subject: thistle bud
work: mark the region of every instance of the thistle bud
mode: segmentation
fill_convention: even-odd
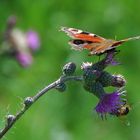
[[[96,70],[88,70],[84,72],[83,77],[84,81],[88,84],[95,81],[95,80],[99,78],[100,74],[100,72]]]
[[[31,97],[27,97],[24,102],[25,106],[25,107],[29,107],[33,102],[33,98]]]
[[[92,67],[92,63],[83,63],[81,67],[84,72],[83,77],[85,83],[89,85],[90,84],[95,82],[95,79],[96,81],[99,77],[101,73],[101,72],[97,70],[93,70]]]
[[[111,86],[112,85],[113,77],[111,74],[105,71],[103,71],[99,79],[99,81],[102,85],[104,87]]]
[[[91,93],[92,93],[99,98],[101,98],[105,93],[105,92],[101,83],[99,82],[95,82],[90,85],[84,84],[84,89]]]
[[[110,86],[119,87],[119,88],[125,86],[126,82],[126,81],[122,75],[112,75],[109,73],[105,71],[101,74],[101,75],[99,79],[99,81],[103,86],[104,87]]]
[[[11,125],[12,122],[14,121],[15,117],[14,115],[9,115],[5,118],[7,118],[7,124],[8,126]]]
[[[125,78],[121,75],[113,75],[112,78],[113,76],[112,85],[113,86],[117,87],[121,87],[125,86],[126,82]]]
[[[56,89],[60,92],[64,92],[66,89],[66,84],[64,83],[62,83],[58,85],[57,84]]]
[[[68,76],[73,74],[75,72],[76,68],[76,67],[75,63],[71,62],[67,63],[63,68],[63,70],[62,70],[64,75],[68,75]]]

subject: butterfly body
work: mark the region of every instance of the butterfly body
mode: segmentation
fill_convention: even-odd
[[[69,36],[73,39],[69,41],[69,43],[72,47],[73,49],[81,51],[81,50],[86,49],[90,51],[90,55],[95,55],[95,54],[97,55],[102,54],[109,50],[111,50],[115,48],[123,43],[127,41],[132,40],[140,39],[140,36],[129,38],[122,40],[116,41],[118,40],[106,39],[104,38],[95,34],[83,31],[78,29],[72,28],[63,27],[62,26],[61,31],[63,31]]]

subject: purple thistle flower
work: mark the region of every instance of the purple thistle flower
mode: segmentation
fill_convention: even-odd
[[[32,55],[28,53],[19,52],[16,54],[16,58],[20,65],[21,63],[21,66],[26,67],[27,67],[32,64],[33,58],[32,60]]]
[[[109,114],[115,115],[118,111],[118,108],[124,104],[124,100],[123,102],[121,95],[125,92],[115,91],[117,92],[114,92],[110,94],[105,94],[101,97],[99,102],[95,108],[96,112],[101,115],[102,119],[106,114],[110,113]]]
[[[111,51],[107,52],[106,57],[100,61],[98,61],[98,62],[91,65],[91,68],[94,69],[98,70],[99,71],[103,71],[107,66],[112,65],[116,65],[121,64],[117,62],[114,57],[115,57],[116,53],[116,51],[114,50]]]
[[[38,32],[30,31],[26,33],[27,38],[27,42],[29,47],[30,48],[34,51],[38,49],[40,45],[40,41],[37,33]]]
[[[116,52],[114,50],[109,52],[108,52],[106,57],[105,60],[106,65],[110,65],[109,64],[114,66],[120,64],[120,63],[115,60],[114,57]]]

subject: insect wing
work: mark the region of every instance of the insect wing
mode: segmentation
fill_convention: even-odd
[[[85,41],[89,41],[93,43],[99,43],[103,41],[104,39],[105,41],[105,39],[99,36],[98,35],[83,31],[78,29],[72,28],[63,27],[62,26],[61,31],[63,31],[69,36],[74,39],[77,39]]]

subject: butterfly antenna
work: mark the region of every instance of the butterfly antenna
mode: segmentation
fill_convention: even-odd
[[[60,31],[64,31],[65,33],[68,28],[63,26],[61,26],[59,30]]]
[[[140,36],[135,36],[137,37],[133,37],[122,40],[120,40],[125,42],[126,41],[135,40],[139,40],[140,38]]]

